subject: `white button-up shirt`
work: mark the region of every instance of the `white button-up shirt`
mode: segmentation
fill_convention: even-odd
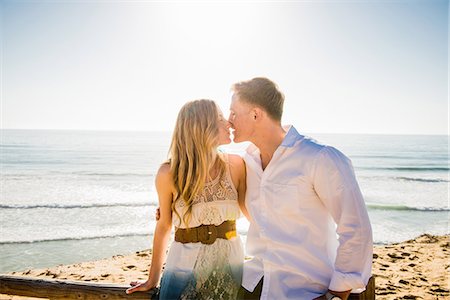
[[[254,258],[244,264],[243,287],[252,292],[264,275],[261,299],[312,299],[323,294],[329,289],[339,291],[352,290],[356,292],[362,291],[367,283],[371,273],[373,244],[371,227],[363,198],[356,180],[351,161],[335,148],[319,144],[313,140],[301,135],[291,125],[282,143],[275,152],[270,162],[263,172],[258,148],[251,144],[244,155],[247,171],[247,182],[246,205],[251,217],[247,240],[247,253]]]

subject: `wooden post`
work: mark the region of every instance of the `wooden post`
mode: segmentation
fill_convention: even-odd
[[[0,294],[34,297],[48,299],[123,299],[150,299],[150,293],[146,292],[138,292],[128,295],[124,291],[129,287],[124,285],[84,282],[79,282],[60,280],[39,279],[35,278],[27,277],[0,275]]]
[[[365,291],[359,294],[350,294],[348,300],[375,300],[375,279],[372,275],[369,280],[367,284],[366,289]]]

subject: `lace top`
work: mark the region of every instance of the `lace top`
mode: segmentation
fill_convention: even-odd
[[[195,196],[194,199],[188,226],[183,222],[179,222],[181,221],[178,215],[174,212],[172,217],[174,226],[179,228],[194,227],[211,224],[218,225],[227,220],[234,220],[238,219],[240,215],[240,211],[238,203],[238,194],[231,178],[229,168],[227,167],[225,172],[221,177],[220,175],[211,181],[206,183],[201,193]],[[176,201],[175,208],[182,219],[187,209],[187,207],[184,201]]]
[[[236,299],[242,280],[242,267],[244,259],[244,254],[240,237],[236,236],[228,240],[219,238],[212,244],[173,242],[170,248],[161,282],[160,299],[207,300],[211,299],[232,300]],[[180,224],[180,219],[174,212],[172,216],[174,225],[179,228],[194,227],[202,225],[219,225],[227,220],[236,220],[240,215],[237,192],[231,179],[230,171],[227,166],[225,174],[207,183],[202,192],[195,197],[192,208],[188,226],[184,223]],[[184,202],[178,201],[175,207],[182,218],[187,208]],[[226,155],[224,160],[228,161]]]

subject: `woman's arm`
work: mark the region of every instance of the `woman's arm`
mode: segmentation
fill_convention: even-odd
[[[246,183],[246,170],[245,163],[240,156],[236,155],[228,154],[229,161],[231,168],[230,167],[233,183],[234,183],[238,193],[238,202],[241,210],[244,215],[248,220],[250,218],[245,205]]]
[[[157,286],[161,273],[163,264],[166,258],[166,251],[172,227],[172,204],[174,188],[173,185],[173,181],[170,172],[170,166],[167,164],[163,164],[158,171],[155,182],[159,200],[160,212],[160,217],[155,229],[153,242],[152,259],[149,274],[148,281],[139,284],[135,282],[131,283],[132,287],[125,292],[128,294],[138,291],[146,291]]]

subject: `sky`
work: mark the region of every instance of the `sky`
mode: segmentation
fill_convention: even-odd
[[[224,113],[228,114],[231,94],[229,89],[233,83],[259,76],[268,77],[277,83],[286,96],[282,123],[295,125],[300,132],[329,133],[410,134],[449,134],[448,95],[449,4],[448,0],[343,1],[137,1],[4,1],[0,1],[1,66],[1,128],[37,129],[128,130],[172,130],[179,110],[184,103],[190,100],[205,98],[217,101]]]

